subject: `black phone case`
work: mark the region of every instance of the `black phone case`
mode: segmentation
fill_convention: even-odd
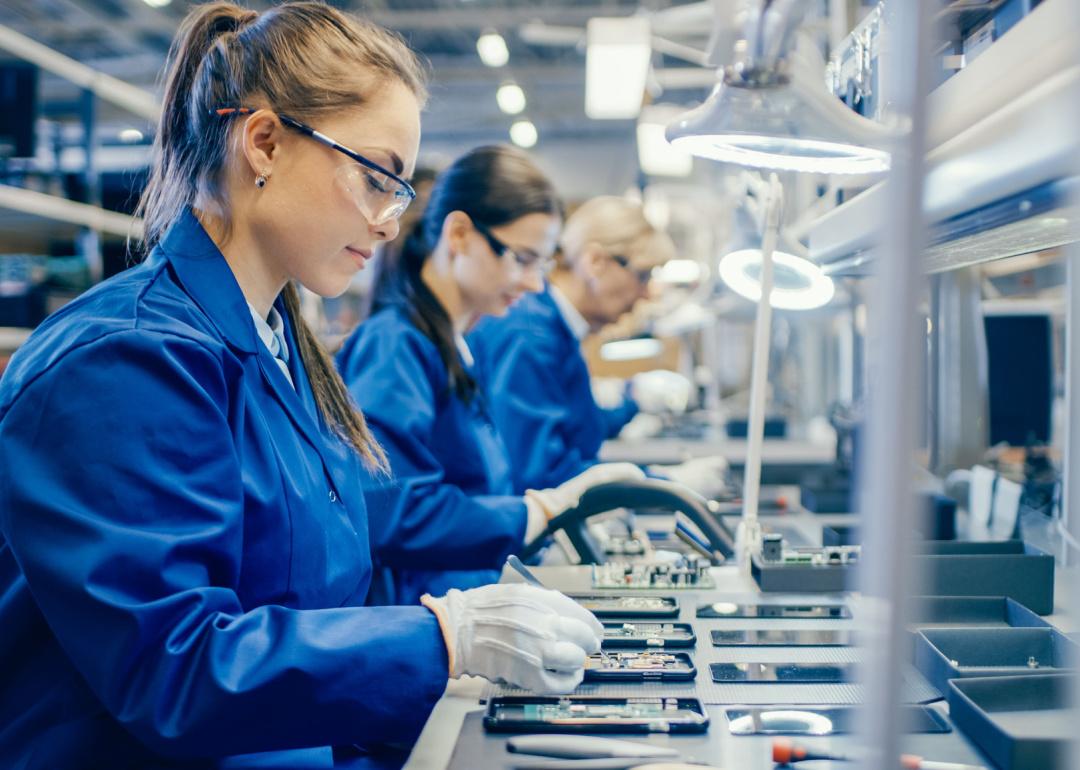
[[[852,617],[847,605],[818,605],[814,604],[798,605],[794,604],[782,605],[755,604],[738,605],[738,611],[726,613],[716,611],[711,604],[698,606],[696,614],[697,618],[712,619],[772,619],[799,620],[803,619],[818,620],[848,619]],[[822,610],[822,614],[814,614]],[[747,609],[753,607],[753,612]]]
[[[675,623],[671,624],[682,633],[678,636],[669,635],[659,629],[654,632],[649,630],[645,635],[632,637],[624,636],[604,636],[602,643],[602,648],[610,650],[653,650],[676,649],[689,649],[696,646],[696,635],[691,625],[687,623]],[[617,623],[604,623],[605,628],[622,626]],[[648,640],[654,640],[661,643],[648,644]]]
[[[583,682],[661,682],[690,681],[696,678],[697,670],[690,655],[686,653],[666,653],[673,655],[684,668],[667,670],[611,670],[585,669]]]
[[[649,724],[632,724],[616,719],[604,720],[599,723],[579,725],[532,721],[500,721],[495,716],[501,705],[556,703],[563,699],[555,697],[531,696],[501,696],[490,699],[483,722],[486,732],[505,733],[581,733],[585,734],[608,733],[635,734],[665,733],[670,734],[695,734],[707,732],[710,717],[698,698],[677,698],[679,707],[692,711],[701,716],[698,720],[681,722],[677,721],[668,722],[665,729],[650,728]],[[567,699],[576,702],[626,703],[641,699],[623,698],[604,698],[572,697]]]
[[[618,595],[604,594],[566,594],[572,599],[581,603],[598,618],[653,619],[668,619],[678,617],[680,610],[678,598],[673,596]],[[620,599],[626,596],[633,598],[644,598],[660,600],[666,605],[662,608],[652,609],[629,609],[613,607],[604,607],[590,608],[586,602],[593,601],[607,601]]]
[[[848,631],[809,630],[805,631],[787,629],[772,632],[760,629],[750,629],[746,630],[711,630],[711,644],[716,647],[845,647],[853,645],[852,633]]]

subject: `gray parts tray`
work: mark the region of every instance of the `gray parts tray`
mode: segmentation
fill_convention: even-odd
[[[950,682],[948,697],[951,718],[955,726],[982,749],[1001,770],[1066,770],[1080,722],[1080,710],[1068,707],[1072,675],[1041,674],[1031,676],[960,679]]]
[[[955,628],[951,629],[927,629],[916,635],[915,666],[937,687],[945,693],[949,679],[980,677],[1029,676],[1073,669],[1080,658],[1080,648],[1061,633],[1051,628]]]
[[[922,541],[915,544],[916,552],[913,558],[914,574],[921,576],[926,594],[940,596],[1008,596],[1041,615],[1052,614],[1054,601],[1054,558],[1021,540],[999,542]]]
[[[971,626],[988,627],[1049,627],[1048,623],[1021,603],[1005,596],[925,596],[915,598],[910,626],[918,628]]]

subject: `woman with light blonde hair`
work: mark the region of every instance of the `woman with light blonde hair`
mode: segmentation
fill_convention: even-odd
[[[510,454],[515,490],[540,489],[561,483],[596,463],[601,442],[617,434],[640,408],[631,394],[616,408],[603,409],[593,400],[589,372],[580,347],[582,338],[621,318],[648,294],[652,270],[674,256],[674,247],[667,234],[650,224],[640,203],[623,197],[603,196],[588,200],[568,217],[560,239],[561,255],[542,292],[522,298],[504,318],[485,320],[468,338],[491,395],[491,412]]]

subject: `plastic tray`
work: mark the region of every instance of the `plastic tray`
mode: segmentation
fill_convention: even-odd
[[[1049,627],[1048,623],[1021,603],[1005,596],[927,596],[915,598],[910,626],[920,628],[935,626],[947,627],[970,626],[993,627]]]
[[[1039,674],[1030,676],[960,679],[950,682],[948,693],[950,716],[955,726],[976,743],[1001,770],[1066,770],[1080,722],[1080,710],[1068,708],[1072,675]]]
[[[919,633],[916,639],[915,662],[918,669],[942,692],[946,692],[948,680],[959,678],[1014,676],[1029,676],[1073,669],[1080,658],[1080,648],[1061,633],[1051,628],[953,628],[949,629],[927,629]]]
[[[1052,614],[1054,601],[1054,560],[1052,556],[1019,540],[996,542],[924,541],[917,543],[913,566],[916,574],[922,577],[925,592],[930,595],[943,596],[1007,596],[1021,603],[1040,615]]]

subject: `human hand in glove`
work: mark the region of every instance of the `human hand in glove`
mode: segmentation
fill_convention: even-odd
[[[495,584],[465,591],[453,589],[440,599],[425,594],[420,600],[438,619],[448,651],[450,678],[473,675],[548,695],[570,693],[582,680],[586,656],[600,651],[603,628],[592,614],[560,592],[522,584]]]
[[[692,490],[707,499],[714,499],[722,495],[726,490],[726,472],[729,464],[723,456],[715,455],[692,459],[678,465],[666,466],[650,466],[649,471],[655,475],[667,478]]]
[[[635,374],[630,381],[629,394],[642,412],[682,414],[687,410],[694,387],[687,377],[672,371],[659,369]]]
[[[636,465],[624,462],[596,464],[557,487],[541,490],[527,490],[525,496],[527,506],[529,510],[531,531],[533,519],[542,513],[544,517],[543,528],[547,521],[577,506],[582,495],[593,487],[611,482],[643,480],[646,476],[644,471]]]

